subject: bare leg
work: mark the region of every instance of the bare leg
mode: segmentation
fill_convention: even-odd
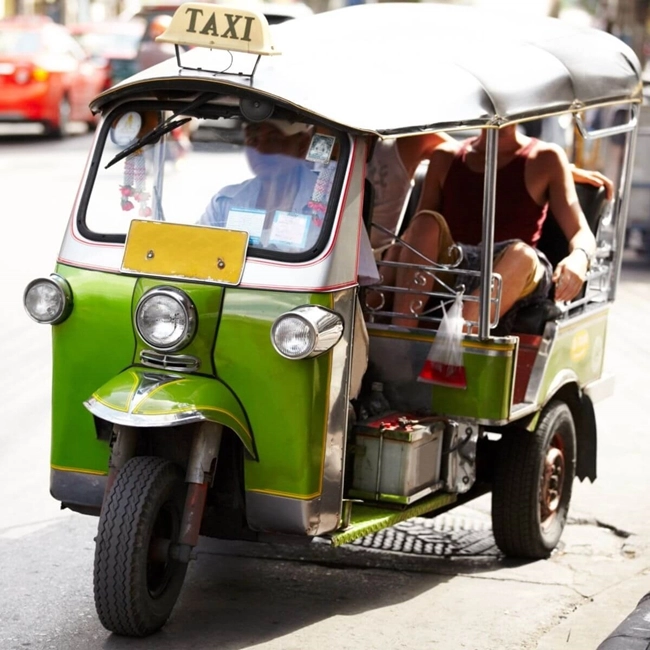
[[[416,215],[402,238],[405,242],[420,252],[430,260],[437,261],[440,248],[440,227],[436,218],[431,214],[425,212]],[[430,276],[418,273],[416,269],[404,268],[398,268],[394,284],[397,287],[427,291],[431,291],[434,281]],[[420,314],[426,305],[427,296],[423,294],[405,293],[395,293],[393,311],[404,314],[413,313]],[[417,264],[421,265],[426,263],[422,257],[405,247],[400,248],[398,261],[402,263]],[[391,322],[395,325],[410,327],[417,327],[417,319],[395,316]]]
[[[502,289],[499,316],[505,314],[517,301],[523,297],[524,291],[534,278],[538,265],[538,259],[534,250],[523,242],[519,242],[507,247],[495,264],[493,271],[500,274],[502,278]],[[466,321],[478,322],[479,308],[478,302],[469,302],[464,304],[463,315]],[[478,295],[478,290],[471,295]],[[490,317],[494,316],[493,309]]]

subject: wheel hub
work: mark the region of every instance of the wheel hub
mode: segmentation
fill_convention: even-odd
[[[555,446],[550,446],[545,457],[540,496],[541,520],[542,525],[548,525],[557,512],[560,506],[565,470],[565,462],[564,455],[561,449]]]

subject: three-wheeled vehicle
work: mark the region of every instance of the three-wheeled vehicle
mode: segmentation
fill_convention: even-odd
[[[25,292],[25,308],[36,321],[53,325],[51,494],[66,508],[99,517],[94,574],[95,605],[103,626],[118,634],[143,636],[161,627],[170,615],[200,535],[241,540],[324,540],[336,547],[414,516],[432,516],[492,490],[493,535],[504,554],[527,558],[546,558],[557,545],[567,518],[573,479],[596,478],[596,426],[593,403],[613,388],[603,369],[607,321],[619,277],[640,87],[639,65],[630,49],[613,36],[548,19],[522,25],[476,9],[430,4],[385,4],[350,7],[269,27],[256,12],[210,4],[182,4],[162,39],[178,45],[176,57],[128,79],[97,97],[91,106],[101,118],[53,275],[31,282]],[[368,235],[372,225],[372,188],[366,181],[366,166],[378,139],[442,131],[463,135],[468,129],[488,129],[480,291],[478,321],[461,342],[466,385],[460,388],[417,381],[442,319],[440,305],[454,303],[457,284],[436,285],[413,327],[393,327],[386,301],[369,301],[363,279],[373,277],[375,294],[393,291],[375,271]],[[568,305],[543,304],[502,333],[490,310],[500,299],[501,279],[491,270],[499,128],[563,113],[573,114],[584,138],[625,135],[625,162],[613,202],[585,191],[583,206],[599,243],[582,295]],[[237,120],[246,131],[241,144],[216,140],[196,144],[181,160],[168,155],[173,131],[191,120]],[[286,134],[305,135],[304,146],[289,157],[251,141],[269,122]],[[624,107],[628,119],[612,128],[589,133],[584,113],[609,104]],[[550,259],[559,259],[566,244],[548,217],[544,240]],[[455,266],[424,265],[422,274],[471,274]],[[274,190],[263,183],[275,173]]]

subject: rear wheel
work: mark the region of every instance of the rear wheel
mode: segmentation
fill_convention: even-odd
[[[562,402],[555,400],[549,403],[542,413],[534,432],[521,431],[509,433],[503,437],[493,486],[492,507],[492,518],[494,537],[499,548],[508,556],[537,559],[548,557],[558,543],[566,523],[576,466],[576,439],[574,421],[568,406]]]
[[[46,134],[55,138],[63,138],[68,134],[71,112],[71,107],[67,97],[63,96],[60,100],[57,109],[57,114],[56,121],[45,123]]]
[[[129,460],[120,471],[112,488],[107,496],[100,519],[96,544],[94,572],[94,590],[96,609],[102,625],[114,633],[131,636],[145,636],[154,632],[164,625],[174,607],[184,581],[187,565],[170,558],[170,546],[178,541],[186,489],[181,469],[168,461],[154,457],[136,457]]]

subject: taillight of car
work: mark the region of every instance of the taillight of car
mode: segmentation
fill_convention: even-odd
[[[32,77],[34,81],[38,82],[42,82],[46,81],[49,77],[49,71],[37,66],[33,69],[32,73]]]
[[[13,75],[14,81],[17,85],[25,85],[32,82],[43,82],[47,80],[49,76],[49,72],[41,67],[35,66],[18,66],[15,70]]]

